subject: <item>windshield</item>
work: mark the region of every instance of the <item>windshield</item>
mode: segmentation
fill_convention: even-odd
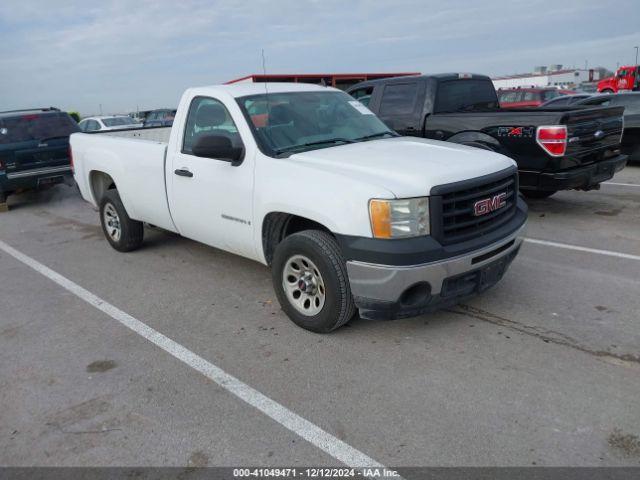
[[[343,92],[329,91],[306,91],[255,95],[239,98],[238,102],[244,114],[250,122],[257,142],[263,153],[272,156],[284,156],[297,152],[330,147],[335,145],[388,137],[397,135],[387,127],[369,110],[359,102]]]
[[[136,123],[130,117],[126,116],[121,117],[103,118],[102,122],[105,126],[110,127],[130,125],[134,125]]]
[[[446,113],[466,111],[486,111],[498,109],[498,102],[496,93],[492,82],[488,80],[460,79],[462,80],[445,81],[440,84],[437,92],[434,113]]]
[[[71,134],[79,131],[78,125],[69,115],[63,112],[55,112],[57,113],[26,114],[9,117],[0,118],[0,144],[6,144],[29,141],[40,140],[62,137],[66,137]]]

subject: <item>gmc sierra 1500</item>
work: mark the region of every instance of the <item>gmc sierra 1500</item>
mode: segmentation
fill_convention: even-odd
[[[519,196],[515,162],[497,153],[430,140],[399,137],[359,102],[337,89],[301,84],[239,84],[188,89],[182,97],[172,128],[122,130],[95,134],[80,133],[70,136],[77,182],[83,197],[98,208],[106,239],[116,250],[129,251],[142,245],[143,221],[271,266],[274,289],[284,311],[299,326],[317,332],[329,332],[350,320],[358,307],[362,318],[391,318],[414,315],[453,303],[496,284],[518,252],[526,219],[526,205]]]

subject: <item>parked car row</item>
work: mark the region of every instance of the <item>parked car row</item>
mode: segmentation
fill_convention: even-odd
[[[82,119],[78,124],[81,131],[86,132],[104,131],[128,128],[138,128],[143,125],[140,123],[136,123],[130,116],[95,116]]]
[[[499,103],[502,108],[512,108],[537,107],[549,101],[566,96],[573,95],[575,91],[558,89],[553,87],[537,88],[531,88],[523,88],[501,89],[498,92],[498,99]]]
[[[380,79],[356,84],[345,93],[334,88],[302,84],[241,84],[187,89],[177,110],[164,110],[146,118],[143,126],[121,117],[92,117],[81,121],[83,133],[68,115],[55,109],[0,114],[0,193],[17,191],[16,179],[28,179],[30,187],[52,182],[72,169],[82,197],[97,208],[105,237],[114,249],[124,252],[135,250],[144,242],[144,222],[271,266],[274,290],[283,309],[295,324],[316,332],[329,332],[348,322],[357,311],[362,318],[396,318],[416,315],[453,304],[497,284],[519,251],[528,209],[520,192],[531,198],[547,197],[562,189],[593,190],[625,166],[628,156],[620,150],[626,109],[614,94],[599,106],[579,103],[538,108],[502,108],[489,76],[457,73]],[[299,179],[311,179],[300,189]],[[88,128],[95,121],[100,128]]]
[[[172,125],[176,110],[168,109],[150,110],[142,121],[137,121],[129,115],[93,116],[82,119],[79,123],[80,131],[87,132],[108,131],[112,130],[121,129],[160,127],[166,127]]]

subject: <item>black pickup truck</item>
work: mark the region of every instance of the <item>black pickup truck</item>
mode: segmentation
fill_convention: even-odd
[[[0,112],[0,210],[6,210],[6,196],[24,190],[41,188],[66,181],[71,182],[71,162],[69,150],[69,135],[79,131],[77,123],[65,112],[49,106],[49,108]]]
[[[492,81],[485,75],[449,73],[443,74],[383,79],[359,83],[346,91],[375,113],[391,128],[400,134],[453,142],[495,151],[510,157],[518,164],[520,189],[529,198],[545,198],[559,190],[574,189],[586,190],[599,188],[600,183],[609,179],[626,165],[627,157],[619,152],[623,125],[623,107],[600,107],[587,109],[583,107],[501,109]]]

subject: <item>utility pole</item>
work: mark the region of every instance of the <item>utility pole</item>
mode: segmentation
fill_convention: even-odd
[[[635,65],[638,66],[638,53],[639,47],[637,46],[634,47],[636,51],[635,62],[634,66]]]

